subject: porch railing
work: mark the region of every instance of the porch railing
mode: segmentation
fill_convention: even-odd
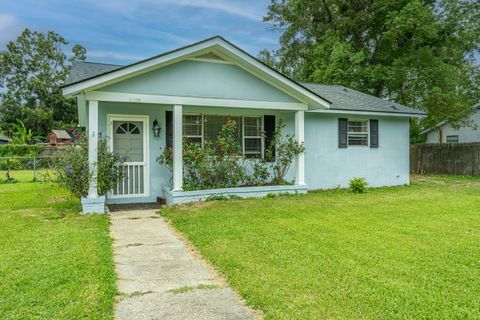
[[[123,173],[123,177],[117,181],[116,187],[112,191],[113,197],[118,197],[139,196],[145,194],[145,166],[143,162],[130,162],[119,166]]]

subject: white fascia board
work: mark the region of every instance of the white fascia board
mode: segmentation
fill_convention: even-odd
[[[317,113],[338,114],[342,114],[365,115],[382,116],[395,117],[418,118],[425,118],[426,116],[427,115],[416,114],[402,113],[386,112],[366,111],[344,110],[333,109],[325,110],[317,109],[319,110],[310,110],[306,112],[311,113]]]
[[[221,99],[213,98],[191,97],[143,94],[121,93],[97,91],[86,92],[86,99],[91,100],[117,102],[143,103],[152,104],[183,105],[220,107],[243,108],[262,109],[285,110],[293,110],[291,111],[301,110],[305,111],[308,110],[308,105],[301,103],[279,102],[252,100]]]
[[[448,121],[444,120],[439,123],[432,128],[429,128],[424,130],[419,133],[421,135],[423,135],[436,130],[448,124]]]

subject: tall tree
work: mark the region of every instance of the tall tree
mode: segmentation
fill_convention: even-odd
[[[428,112],[424,125],[431,126],[440,120],[447,120],[457,126],[467,124],[467,117],[472,111],[471,106],[480,99],[480,68],[473,55],[480,50],[480,2],[475,0],[282,0],[272,0],[265,20],[282,33],[280,40],[282,46],[275,54],[278,60],[275,66],[297,80],[346,85],[377,96],[392,99],[399,103]],[[263,52],[262,57],[269,57],[270,64],[273,59]]]
[[[76,119],[75,101],[71,99],[65,99],[61,93],[60,86],[67,78],[72,60],[85,60],[87,51],[82,46],[77,44],[72,47],[72,56],[68,58],[63,49],[69,44],[63,37],[52,31],[45,33],[25,29],[17,39],[8,43],[5,51],[0,52],[0,86],[4,91],[0,95],[2,103],[2,110],[0,110],[0,127],[8,133],[12,133],[17,120],[21,120],[27,128],[32,129],[35,135],[45,135],[53,126],[74,123]]]

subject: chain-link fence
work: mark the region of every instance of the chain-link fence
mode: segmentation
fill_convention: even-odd
[[[34,157],[24,156],[11,156],[9,157],[0,157],[0,182],[25,182],[44,181],[50,178],[52,173],[51,166],[53,160],[53,156],[38,156]]]

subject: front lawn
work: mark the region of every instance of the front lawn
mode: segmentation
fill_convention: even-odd
[[[68,197],[63,190],[45,183],[22,182],[13,184],[0,184],[0,319],[112,319],[113,303],[116,291],[109,226],[107,216],[81,216],[79,201]],[[25,171],[16,174],[19,181],[30,181],[31,174]]]
[[[479,319],[480,313],[480,178],[444,177],[420,177],[414,180],[412,185],[372,190],[365,194],[352,194],[344,190],[312,192],[304,196],[290,196],[268,199],[219,201],[166,209],[161,212],[227,277],[229,281],[251,306],[263,312],[266,319],[290,319],[359,318],[372,319],[399,318],[422,319]]]

